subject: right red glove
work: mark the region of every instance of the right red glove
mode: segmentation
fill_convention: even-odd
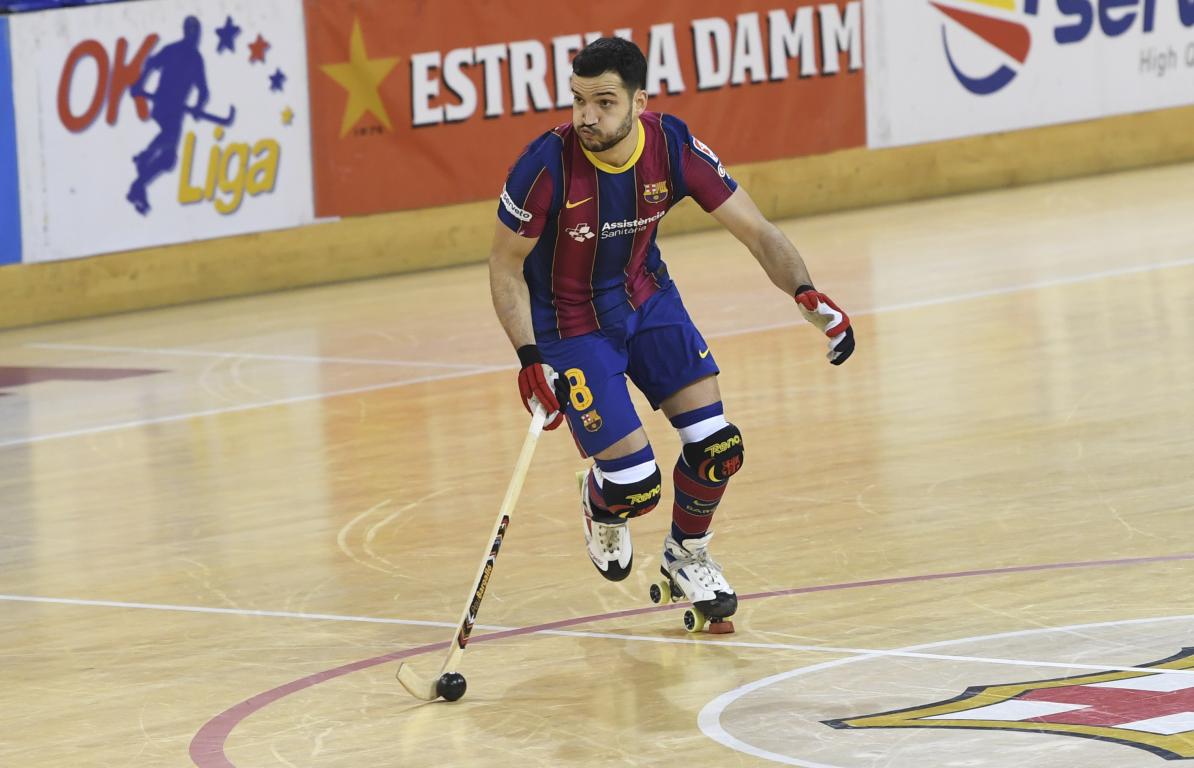
[[[840,365],[853,353],[855,345],[853,332],[848,315],[835,304],[828,296],[815,290],[812,286],[802,285],[797,290],[794,297],[802,313],[809,322],[813,324],[829,337],[829,350],[827,357],[832,365]]]
[[[521,397],[528,412],[533,413],[536,405],[541,405],[547,415],[544,425],[544,430],[552,430],[558,427],[563,420],[563,411],[560,404],[560,399],[566,399],[566,395],[556,396],[562,385],[566,387],[558,373],[550,366],[544,363],[536,345],[530,344],[519,348],[517,352],[522,367],[519,373],[518,381]]]

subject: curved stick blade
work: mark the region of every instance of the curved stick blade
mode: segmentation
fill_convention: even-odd
[[[411,695],[425,701],[431,701],[439,697],[436,691],[436,680],[427,681],[408,664],[400,663],[395,677]]]

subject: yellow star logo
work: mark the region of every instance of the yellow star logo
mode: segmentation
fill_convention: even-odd
[[[282,118],[283,124],[288,126],[291,125],[294,118],[294,113],[291,108],[287,107],[282,113]]]
[[[321,70],[349,92],[348,100],[342,122],[340,137],[343,138],[366,112],[372,114],[388,129],[393,128],[380,96],[379,87],[399,61],[398,57],[369,59],[358,18],[355,18],[349,46],[349,60],[343,63],[323,65]]]

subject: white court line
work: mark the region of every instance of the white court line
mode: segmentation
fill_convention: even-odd
[[[308,620],[335,621],[399,625],[453,628],[457,625],[445,622],[352,616],[312,613],[178,605],[115,601],[11,595],[0,595],[0,602],[16,602],[94,607],[117,608],[256,617],[285,618]],[[510,628],[498,626],[476,624],[477,628],[496,631],[502,631]]]
[[[825,662],[766,677],[719,695],[704,706],[698,716],[698,726],[705,735],[732,750],[770,761],[805,768],[845,768],[772,752],[742,741],[730,734],[721,724],[722,713],[736,700],[755,691],[785,680],[840,666],[883,657],[909,654],[920,650],[966,643],[1024,637],[1029,635],[1184,620],[1194,620],[1194,615],[1174,616],[1123,620],[1054,627],[1035,628],[914,645],[891,651],[860,655]],[[1120,671],[1151,671],[1142,667],[1109,666],[1096,669]],[[1165,670],[1166,674],[1179,671],[1189,674],[1192,670]],[[966,657],[941,657],[959,660],[971,660]],[[874,765],[870,759],[864,759],[865,765]],[[1085,665],[1073,665],[1075,669]]]
[[[60,432],[46,433],[25,438],[0,442],[0,449],[43,442],[55,439],[90,435],[126,429],[246,411],[282,405],[287,405],[346,395],[365,393],[415,384],[474,375],[500,369],[479,367],[473,370],[441,375],[431,375],[394,382],[389,382],[353,388],[296,396],[280,399],[177,414],[161,417],[123,422]],[[512,370],[518,366],[508,366]]]
[[[411,367],[465,369],[474,372],[479,368],[491,367],[464,363],[396,360],[365,358],[266,354],[242,352],[224,352],[197,350],[182,348],[157,348],[33,342],[24,344],[28,348],[60,350],[127,353],[166,356],[211,357],[244,360],[259,360],[324,364],[345,364],[371,366]]]
[[[1107,270],[992,289],[956,294],[950,296],[882,306],[850,313],[851,317],[869,316],[914,309],[925,308],[1060,286],[1069,285],[1109,278],[1190,266],[1194,266],[1194,257],[1147,265]],[[707,338],[720,338],[792,327],[803,324],[803,318],[792,321],[754,326],[713,334]]]
[[[1066,669],[1085,669],[1097,671],[1142,671],[1140,667],[1057,662],[972,656],[947,655],[917,652],[915,649],[961,643],[967,640],[953,640],[893,650],[886,650],[831,646],[665,637],[567,630],[540,630],[533,634],[652,643],[697,645],[768,650],[786,650],[872,658],[891,657]],[[103,607],[308,620],[335,621],[454,628],[456,624],[446,622],[248,609],[224,608],[29,596],[0,595],[0,601],[59,604],[90,607]],[[1192,615],[1153,619],[1131,620],[1085,625],[1080,627],[1093,627],[1183,619],[1194,619]],[[1062,630],[1051,628],[1004,633],[977,639],[1019,636],[1026,633]],[[514,628],[490,625],[475,625],[490,631],[507,631]],[[1174,670],[1166,673],[1194,675],[1194,670]]]
[[[36,435],[31,437],[0,442],[0,449],[28,445],[56,439],[82,436],[204,417],[297,403],[399,387],[415,384],[459,378],[489,372],[515,370],[517,366],[478,366],[469,369],[362,387],[260,402],[141,420],[136,420],[95,427]],[[1102,271],[993,289],[880,307],[855,312],[853,316],[867,316],[942,305],[1084,282],[1119,276],[1144,273],[1194,265],[1194,257],[1150,265]],[[791,322],[754,326],[711,334],[705,338],[716,339],[803,325],[806,321],[795,319]]]
[[[885,650],[830,646],[693,639],[560,630],[544,630],[535,634],[546,634],[657,643],[707,645],[770,650],[788,650],[805,652],[837,654],[860,657],[895,657],[927,660],[968,662],[998,665],[1025,666],[1066,669],[1081,669],[1097,671],[1142,671],[1141,667],[1056,662],[976,656],[964,656],[914,652],[906,649]],[[1166,673],[1194,675],[1194,669],[1165,669]],[[1194,618],[1194,616],[1170,617],[1171,618]],[[962,641],[946,641],[952,643]]]

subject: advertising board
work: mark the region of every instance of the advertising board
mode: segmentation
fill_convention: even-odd
[[[872,147],[887,147],[1019,129],[1194,104],[1194,0],[903,0],[866,3],[868,76],[867,87],[868,144]]]
[[[53,260],[295,226],[312,222],[309,119],[302,9],[299,0],[148,0],[9,16],[14,68],[14,88],[25,262]]]
[[[570,60],[588,40],[615,34],[635,40],[648,59],[648,109],[675,113],[729,164],[824,153],[865,143],[861,0],[770,2],[763,0],[609,0],[600,4],[536,4],[507,0],[430,3],[386,0],[306,0],[317,211],[320,216],[349,215],[434,206],[497,197],[507,169],[525,145],[547,130],[571,119]]]

